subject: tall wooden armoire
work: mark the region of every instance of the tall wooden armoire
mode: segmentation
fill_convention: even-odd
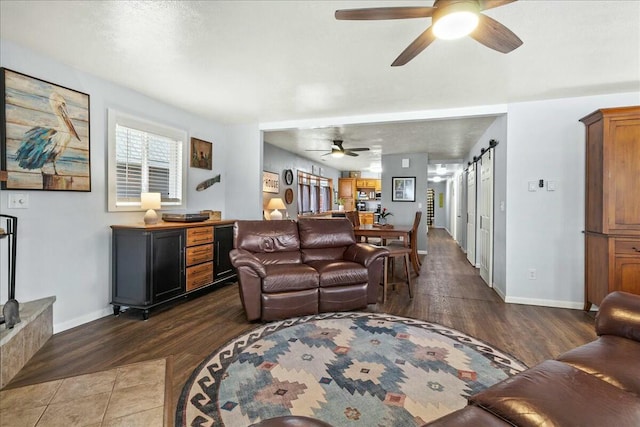
[[[590,310],[592,304],[599,305],[604,297],[611,292],[617,290],[640,294],[640,106],[599,109],[580,120],[586,127],[586,195],[585,220],[585,310]]]

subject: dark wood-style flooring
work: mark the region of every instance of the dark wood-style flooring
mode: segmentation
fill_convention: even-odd
[[[173,392],[174,408],[183,385],[193,370],[215,349],[240,334],[258,325],[246,321],[238,295],[237,284],[233,284],[198,297],[186,299],[152,312],[148,321],[142,321],[141,313],[133,310],[125,312],[118,317],[109,316],[55,335],[44,346],[25,366],[6,388],[11,388],[103,370],[131,363],[173,356]],[[493,345],[531,366],[594,339],[593,316],[582,311],[510,304],[505,304],[480,278],[477,270],[468,263],[464,253],[443,229],[430,229],[429,234],[429,254],[425,257],[420,276],[414,282],[414,299],[409,298],[406,285],[389,291],[387,303],[368,307],[369,311],[383,312],[435,322],[456,329]]]

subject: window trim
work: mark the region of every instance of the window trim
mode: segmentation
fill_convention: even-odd
[[[109,108],[107,109],[108,117],[107,133],[108,135],[108,163],[107,167],[108,179],[108,212],[142,211],[139,203],[134,203],[118,206],[116,205],[117,199],[117,189],[116,185],[117,179],[116,140],[116,125],[119,125],[163,136],[180,141],[182,143],[181,188],[182,195],[180,203],[162,203],[162,209],[185,209],[187,205],[187,165],[186,165],[188,141],[188,134],[186,130],[175,128]]]

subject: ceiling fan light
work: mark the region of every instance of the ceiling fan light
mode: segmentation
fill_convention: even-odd
[[[344,156],[344,152],[340,151],[341,150],[337,150],[333,149],[331,153],[331,156],[335,158],[342,158]]]
[[[441,8],[441,12],[434,15],[433,33],[440,39],[450,40],[460,38],[469,34],[477,27],[479,20],[478,14],[479,10],[474,3],[455,3],[450,6]]]

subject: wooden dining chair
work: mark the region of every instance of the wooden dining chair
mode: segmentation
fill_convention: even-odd
[[[348,211],[345,213],[345,217],[351,222],[354,227],[356,227],[360,226],[359,215],[357,211]]]
[[[421,262],[418,256],[417,252],[418,238],[418,230],[422,215],[422,211],[416,211],[413,224],[412,229],[409,235],[409,244],[407,245],[411,250],[412,254],[415,258],[419,267],[421,267]],[[387,242],[386,246],[391,247],[397,247],[395,246],[405,247],[405,243],[400,240],[395,240]],[[416,271],[416,274],[419,275],[419,271]]]

